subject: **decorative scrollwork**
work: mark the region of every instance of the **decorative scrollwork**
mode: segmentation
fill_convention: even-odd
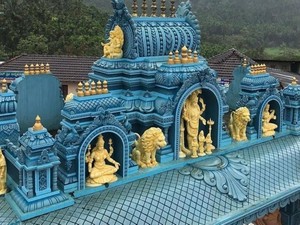
[[[179,170],[180,173],[184,175],[190,175],[194,178],[198,180],[204,180],[205,183],[211,186],[215,186],[221,193],[227,194],[234,199],[239,201],[243,201],[247,200],[249,180],[248,177],[250,170],[247,165],[246,161],[236,154],[227,154],[229,155],[215,157],[210,159],[189,165]]]

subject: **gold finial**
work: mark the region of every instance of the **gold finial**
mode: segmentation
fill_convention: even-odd
[[[147,17],[147,0],[143,0],[142,7],[142,15],[143,17]]]
[[[92,95],[96,95],[96,85],[94,81],[92,81],[91,84],[91,89],[90,94]]]
[[[137,17],[138,16],[137,12],[138,6],[137,4],[137,0],[133,0],[132,9],[132,15],[133,17]]]
[[[6,93],[8,90],[7,86],[7,82],[6,79],[3,79],[2,82],[2,93]]]
[[[247,67],[248,63],[247,59],[245,58],[243,58],[242,63],[241,63],[243,67]]]
[[[299,81],[295,78],[297,77],[293,77],[292,83],[290,84],[295,85],[297,85],[297,81]]]
[[[181,62],[179,55],[179,51],[177,49],[175,52],[175,56],[174,63],[176,64],[180,64]]]
[[[166,0],[161,0],[161,17],[166,17]]]
[[[43,74],[45,73],[45,66],[42,62],[42,64],[40,64],[40,73]]]
[[[38,114],[36,117],[34,126],[32,127],[33,131],[39,131],[43,129],[43,125],[41,123],[41,119]]]
[[[198,56],[198,52],[196,51],[194,51],[193,62],[196,63],[199,61]]]
[[[108,93],[108,83],[105,79],[103,82],[103,88],[102,93],[104,94]]]
[[[173,53],[171,52],[169,53],[168,64],[174,64],[174,62]]]
[[[37,64],[35,66],[35,74],[40,74],[40,66],[41,65]]]
[[[193,63],[193,58],[192,51],[190,48],[188,51],[188,61],[189,63]]]
[[[267,73],[267,69],[266,71],[267,68],[265,64],[255,64],[257,65],[252,65],[250,68],[250,74],[252,75],[263,74]]]
[[[29,66],[26,64],[24,67],[24,73],[25,75],[29,75],[30,74],[29,70]]]
[[[46,74],[50,73],[50,65],[47,63],[45,67],[45,73],[48,73]]]
[[[84,94],[85,96],[89,96],[90,94],[90,86],[89,82],[85,82],[84,87],[85,85],[85,89]]]
[[[83,86],[82,82],[80,82],[78,83],[77,92],[77,96],[81,97],[84,96],[83,87]]]
[[[29,73],[32,75],[35,73],[34,66],[35,65],[31,64],[29,69]]]
[[[186,46],[183,46],[181,50],[181,63],[183,64],[187,64],[189,62],[188,55],[188,50]]]
[[[156,11],[157,9],[156,0],[152,0],[152,4],[151,7],[152,11],[151,15],[152,17],[156,17]]]
[[[171,17],[175,17],[175,0],[171,0],[170,3],[171,3],[170,10],[171,13],[170,14]]]
[[[98,94],[102,94],[102,84],[100,80],[99,80],[96,85],[96,93]]]

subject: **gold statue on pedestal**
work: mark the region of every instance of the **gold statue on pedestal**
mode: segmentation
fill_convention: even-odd
[[[0,195],[1,195],[5,194],[7,190],[6,185],[6,181],[7,171],[6,162],[3,152],[2,154],[2,150],[0,147]]]
[[[104,147],[105,142],[102,135],[99,135],[98,140],[96,145],[97,146],[92,149],[92,152],[90,152],[90,146],[86,156],[86,162],[88,166],[89,177],[87,178],[86,185],[91,187],[95,186],[99,186],[106,183],[111,183],[117,180],[117,176],[114,173],[118,171],[120,164],[111,158],[111,156],[113,153],[112,140],[111,142],[111,138],[109,142],[110,147],[110,151],[108,154],[108,152]],[[114,164],[114,166],[106,164],[105,160],[109,161],[110,163]]]
[[[204,156],[206,155],[204,151],[204,146],[206,138],[205,137],[204,132],[202,129],[199,133],[198,139],[199,143],[199,151],[198,156]]]
[[[250,117],[250,112],[248,108],[244,107],[241,107],[231,113],[230,115],[229,128],[230,133],[233,139],[237,141],[246,141],[247,139],[246,132],[246,128],[249,121],[250,123],[251,118]]]
[[[124,42],[124,35],[122,30],[120,26],[116,25],[114,29],[110,31],[109,43],[101,43],[103,47],[104,57],[109,58],[118,59],[123,57],[123,53],[122,49]]]
[[[148,129],[143,133],[143,135],[136,141],[135,142],[135,147],[132,151],[132,155],[131,156],[134,161],[141,167],[143,168],[156,166],[158,163],[156,160],[156,152],[167,145],[164,134],[160,128],[152,127]]]
[[[270,122],[270,120],[274,119],[275,121],[276,117],[275,114],[275,110],[270,110],[270,106],[271,105],[267,104],[264,109],[262,116],[262,135],[266,137],[275,135],[275,130],[278,126],[275,124]]]
[[[201,116],[205,110],[206,108],[206,104],[204,104],[204,100],[201,98],[198,99],[198,95],[202,93],[202,91],[200,90],[196,90],[188,97],[183,107],[182,118],[182,119],[181,123],[185,122],[185,126],[181,124],[182,129],[186,130],[187,132],[188,151],[185,147],[184,143],[182,143],[181,149],[185,154],[189,154],[192,150],[193,148],[193,144],[194,140],[197,140],[199,129],[200,122],[201,120],[204,125],[206,125],[206,120]],[[200,107],[198,103],[199,102],[202,106],[202,110]],[[181,132],[181,135],[184,135],[184,132]],[[185,139],[181,137],[182,142]]]
[[[211,136],[212,125],[214,125],[214,121],[210,119],[207,122],[207,123],[209,126],[209,131],[205,139],[206,144],[205,148],[206,152],[206,154],[212,154],[212,150],[216,149],[215,148],[215,146],[211,143],[213,142]]]

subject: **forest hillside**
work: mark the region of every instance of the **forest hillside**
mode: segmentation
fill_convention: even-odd
[[[202,45],[201,53],[207,57],[214,55],[231,48],[235,48],[254,58],[285,59],[300,59],[300,16],[299,12],[300,4],[300,0],[263,0],[254,0],[250,1],[246,0],[190,0],[193,7],[193,11],[198,18],[201,26]],[[95,6],[104,11],[112,12],[111,1],[107,0],[83,0],[86,4]],[[130,8],[133,0],[125,0],[126,4]],[[149,6],[152,1],[148,1]],[[178,0],[177,4],[182,1]],[[137,1],[140,3],[143,1]],[[156,2],[161,2],[158,0]]]

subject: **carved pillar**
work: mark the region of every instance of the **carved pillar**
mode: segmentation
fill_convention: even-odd
[[[281,220],[281,215],[279,209],[278,209],[272,213],[270,213],[262,218],[256,220],[255,223],[257,225],[282,225]]]
[[[27,174],[27,185],[28,193],[27,195],[29,198],[34,196],[33,187],[33,180],[32,171],[28,171]]]
[[[57,185],[57,178],[58,170],[58,166],[56,166],[53,168],[52,183],[52,191],[54,191],[58,190]]]
[[[165,139],[168,145],[168,135],[169,127],[165,127],[164,129],[164,133]]]

